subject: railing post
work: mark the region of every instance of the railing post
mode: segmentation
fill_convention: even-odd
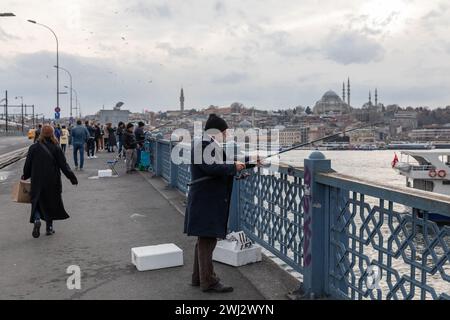
[[[170,187],[175,188],[179,187],[178,186],[178,170],[179,166],[174,163],[171,158],[173,147],[175,144],[174,142],[170,141],[169,148],[169,154],[170,160],[169,158],[170,164],[170,184],[169,182]]]
[[[233,184],[231,200],[229,212],[229,218],[228,227],[230,232],[240,231],[240,212],[239,208],[240,194],[240,188],[241,184],[240,181],[242,180],[233,179]]]
[[[303,233],[304,240],[303,245],[303,259],[304,267],[303,288],[306,294],[311,298],[321,297],[327,294],[327,289],[329,258],[328,245],[329,247],[329,188],[315,182],[315,175],[320,172],[327,172],[331,171],[331,161],[326,159],[322,153],[318,152],[313,152],[308,159],[304,159],[304,191],[303,208],[304,212]]]

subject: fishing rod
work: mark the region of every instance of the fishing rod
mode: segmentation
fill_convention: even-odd
[[[163,124],[152,129],[146,132],[152,132],[164,127],[172,123],[174,121],[168,121],[167,123]]]
[[[290,151],[313,144],[320,141],[328,139],[333,138],[340,135],[359,130],[377,125],[385,123],[383,122],[377,122],[379,123],[374,123],[342,131],[335,134],[330,135],[326,136],[304,143],[298,144],[276,153],[262,158],[257,160],[260,162],[266,160],[272,157],[281,155]],[[215,177],[211,176],[207,176],[194,180],[187,184],[187,186],[192,186],[198,183],[205,181],[214,179]],[[248,176],[249,174],[243,172],[237,176],[237,179],[242,179]]]
[[[354,128],[342,131],[335,134],[330,135],[326,136],[304,143],[298,144],[283,150],[260,159],[260,161],[268,159],[272,157],[277,156],[290,151],[313,144],[320,141],[332,138],[339,136],[343,134],[344,135],[347,133],[363,129],[385,123],[383,122],[378,122],[380,123],[375,123]]]
[[[166,123],[156,127],[152,129],[145,132],[145,134],[151,133],[170,124],[174,121],[171,120]],[[144,140],[139,140],[136,142],[141,143],[145,142],[146,138],[142,139]]]

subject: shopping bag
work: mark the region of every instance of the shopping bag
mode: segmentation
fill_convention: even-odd
[[[241,250],[241,251],[248,248],[251,248],[253,244],[252,240],[248,237],[247,238],[246,234],[242,231],[238,232],[233,232],[227,235],[226,238],[227,241],[234,244],[235,250]]]
[[[14,184],[12,194],[13,201],[19,203],[31,203],[31,197],[30,193],[31,189],[31,182],[22,180]]]

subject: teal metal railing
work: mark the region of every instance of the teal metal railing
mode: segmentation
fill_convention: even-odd
[[[450,197],[412,189],[397,189],[342,175],[331,170],[331,162],[320,153],[314,151],[301,168],[282,166],[275,171],[265,168],[254,169],[250,177],[234,182],[229,225],[231,231],[244,230],[249,237],[286,263],[303,276],[302,288],[306,294],[344,299],[450,299],[450,227],[438,225],[429,218],[433,212],[450,218]],[[188,190],[186,185],[190,178],[189,164],[173,164],[169,157],[176,144],[163,140],[152,140],[153,166],[156,175],[161,176],[172,186],[186,194]],[[187,146],[180,151],[188,160],[190,151]]]

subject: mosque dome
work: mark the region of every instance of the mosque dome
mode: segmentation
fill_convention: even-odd
[[[330,90],[328,91],[323,95],[322,100],[326,100],[335,99],[340,100],[340,98],[334,91]]]
[[[240,122],[238,126],[241,128],[245,128],[247,129],[252,127],[252,123],[247,120],[244,120]]]
[[[342,99],[335,91],[329,90],[322,97],[316,104],[314,108],[314,113],[318,114],[329,113],[340,113],[340,114],[349,112],[349,108],[348,104],[344,101]]]

